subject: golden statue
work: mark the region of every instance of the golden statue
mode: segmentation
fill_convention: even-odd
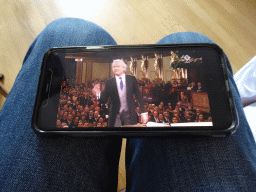
[[[172,79],[177,79],[177,73],[176,69],[172,69]]]
[[[155,53],[154,52],[155,57],[155,61],[154,65],[156,73],[156,77],[157,79],[161,77],[161,72],[160,63],[159,59],[161,58],[160,55],[159,55]]]
[[[141,68],[143,76],[142,78],[146,78],[146,59],[147,61],[146,56],[145,58],[142,54],[141,58],[142,58],[141,64]]]
[[[132,75],[136,75],[134,73],[134,62],[133,64],[134,61],[132,57],[130,57],[131,61],[130,62],[130,71]]]
[[[175,51],[171,51],[171,53],[170,60],[171,58],[170,64],[173,64],[178,57],[174,52]]]
[[[172,63],[173,65],[174,63],[178,57],[174,52],[175,51],[171,51],[170,61],[170,65],[172,73],[172,79],[178,79],[179,77],[179,75],[177,69],[175,69],[172,67]]]

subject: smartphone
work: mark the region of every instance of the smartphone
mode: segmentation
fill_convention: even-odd
[[[102,46],[52,48],[45,53],[42,63],[32,122],[32,126],[35,132],[42,135],[51,134],[63,134],[87,136],[161,136],[186,135],[227,136],[234,132],[239,123],[228,79],[227,66],[223,50],[215,44],[160,44],[156,45],[136,45]],[[121,73],[125,73],[123,85],[120,84],[119,75],[115,68],[121,63]]]

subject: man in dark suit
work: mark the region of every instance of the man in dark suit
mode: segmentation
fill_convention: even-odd
[[[75,128],[75,125],[73,121],[73,115],[72,114],[68,114],[67,121],[66,121],[69,128]]]
[[[80,98],[80,103],[83,107],[84,106],[87,104],[88,99],[87,95],[89,94],[85,92],[83,92],[83,94]]]
[[[135,102],[133,96],[134,94],[140,106],[141,111],[143,112],[142,119],[147,123],[148,118],[145,112],[145,109],[143,104],[142,99],[137,82],[136,77],[129,75],[124,74],[128,66],[121,60],[114,60],[112,65],[113,72],[116,76],[105,81],[105,90],[103,91],[99,100],[102,103],[106,103],[109,98],[111,99],[109,110],[109,121],[108,123],[109,127],[119,127],[123,125],[132,125],[137,124],[136,109]],[[98,85],[94,85],[96,86],[92,90],[95,95],[99,94],[100,90]]]
[[[90,109],[89,114],[86,120],[88,123],[92,123],[95,122],[94,113],[92,109],[91,111]]]
[[[196,91],[199,92],[205,92],[206,90],[204,86],[203,87],[201,82],[198,82],[198,84],[196,88]]]
[[[154,111],[153,113],[153,117],[149,120],[152,122],[160,123],[159,122],[159,116],[158,111]]]
[[[176,106],[177,108],[178,106],[177,110],[178,109],[181,115],[185,115],[183,113],[185,112],[185,108],[181,106],[183,105],[180,104],[183,104],[179,101]]]
[[[164,123],[170,123],[171,121],[171,119],[168,112],[166,111],[163,113],[164,117]]]
[[[164,121],[164,117],[163,113],[159,113],[159,123],[166,123]]]

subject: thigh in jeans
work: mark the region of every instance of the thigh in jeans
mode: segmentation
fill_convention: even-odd
[[[90,22],[79,19],[69,18],[63,18],[52,22],[40,33],[28,50],[21,69],[0,113],[0,154],[1,158],[0,171],[0,187],[2,191],[104,191],[117,190],[117,183],[118,165],[122,139],[117,139],[74,137],[62,136],[55,138],[40,137],[35,134],[31,127],[31,122],[41,63],[44,53],[49,49],[53,47],[79,46],[100,45],[115,45],[116,43],[108,33],[98,26]]]
[[[238,110],[240,124],[236,132],[231,136],[224,138],[209,138],[199,137],[189,138],[183,137],[161,138],[131,138],[127,139],[126,153],[127,187],[127,191],[144,191],[148,189],[152,191],[254,191],[256,187],[256,148],[254,139],[244,114],[237,88],[234,82],[231,67],[229,63],[228,68],[229,79],[231,88],[233,93],[236,106]],[[172,43],[215,43],[204,35],[192,32],[182,32],[169,35],[158,42],[159,44]]]

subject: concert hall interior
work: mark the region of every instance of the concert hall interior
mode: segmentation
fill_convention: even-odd
[[[149,117],[149,122],[162,123],[169,125],[175,123],[208,122],[212,122],[211,118],[209,102],[204,75],[204,71],[202,55],[192,50],[188,51],[174,51],[169,49],[160,52],[154,51],[132,52],[106,52],[102,51],[101,53],[95,52],[66,53],[65,58],[63,80],[58,110],[57,127],[61,128],[66,127],[72,128],[77,127],[100,127],[107,126],[109,114],[108,112],[110,101],[105,104],[100,104],[99,99],[91,93],[93,88],[97,83],[100,87],[101,91],[104,91],[105,84],[105,80],[113,76],[111,63],[114,59],[121,58],[127,65],[126,74],[135,76],[137,80],[144,104]],[[137,117],[137,123],[141,125],[141,109],[137,101],[136,111]]]

